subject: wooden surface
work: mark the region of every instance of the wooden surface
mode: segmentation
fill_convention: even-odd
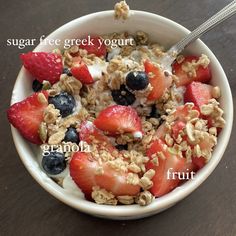
[[[38,38],[42,33],[46,35],[63,24],[77,17],[93,12],[112,8],[115,1],[102,0],[98,1],[92,0],[26,0],[22,1],[14,0],[0,1],[1,16],[0,21],[1,56],[0,71],[0,113],[1,125],[0,148],[1,153],[0,165],[0,235],[16,235],[20,236],[31,235],[80,235],[84,236],[91,235],[179,235],[184,236],[190,235],[194,236],[203,235],[236,236],[236,184],[235,177],[236,173],[235,144],[236,134],[232,133],[230,142],[222,160],[211,176],[197,190],[184,200],[167,211],[152,217],[135,221],[111,221],[99,219],[83,214],[65,205],[57,200],[39,186],[28,173],[21,162],[15,149],[6,116],[5,111],[8,106],[14,82],[20,67],[19,53],[33,49],[29,47],[23,50],[12,47],[6,47],[6,38]],[[169,18],[191,29],[197,26],[222,7],[231,1],[227,0],[178,0],[158,0],[152,1],[136,0],[128,1],[131,8],[153,12]],[[210,47],[221,63],[228,77],[235,101],[236,92],[236,16],[219,26],[201,39]]]

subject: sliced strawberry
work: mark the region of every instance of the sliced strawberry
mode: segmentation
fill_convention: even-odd
[[[44,91],[39,93],[35,93],[24,100],[20,102],[13,104],[7,111],[7,116],[9,121],[14,127],[18,129],[22,136],[28,140],[29,141],[35,144],[41,144],[42,142],[39,137],[39,133],[38,132],[40,124],[43,120],[43,115],[44,111],[47,106],[47,103],[41,103],[38,97],[41,93],[47,98],[48,98],[48,92]]]
[[[94,142],[99,143],[101,144],[109,150],[111,151],[115,150],[114,146],[111,143],[108,137],[104,135],[102,131],[96,128],[95,126],[92,122],[88,121],[85,121],[81,123],[79,130],[79,136],[81,141],[84,141],[88,143],[88,144],[92,144]]]
[[[97,185],[96,184],[95,177],[96,168],[98,167],[98,163],[90,157],[90,154],[82,152],[76,152],[72,157],[69,166],[70,175],[74,181],[83,192],[85,194],[86,198],[90,199],[91,197],[92,187]]]
[[[122,195],[134,195],[138,194],[140,190],[140,186],[136,185],[128,184],[127,179],[128,172],[123,172],[115,170],[106,163],[99,164],[92,156],[92,153],[86,153],[78,152],[73,155],[71,160],[69,170],[70,168],[70,174],[72,178],[78,186],[84,193],[87,198],[91,198],[92,186],[98,186],[105,189],[110,192],[117,196]],[[97,167],[103,167],[103,174],[96,174]]]
[[[177,86],[185,86],[192,82],[193,81],[197,81],[205,83],[209,82],[211,78],[211,73],[210,68],[209,66],[205,68],[203,66],[199,65],[196,71],[196,77],[192,77],[187,74],[182,68],[182,65],[186,63],[190,63],[194,61],[197,62],[199,59],[199,57],[195,56],[185,56],[185,59],[180,63],[177,62],[177,61],[173,63],[172,68],[173,74],[175,74],[178,78],[179,79],[176,83]]]
[[[153,75],[149,76],[149,81],[152,87],[153,87],[152,90],[148,96],[148,100],[152,100],[151,101],[159,99],[164,93],[166,89],[167,88],[171,85],[172,79],[171,81],[170,77],[165,77],[165,76],[162,70],[151,63],[150,61],[146,60],[144,63],[145,71],[147,74],[151,74]]]
[[[90,44],[87,36],[86,40],[87,38],[87,43],[84,45],[83,46],[81,43],[80,48],[83,49],[87,50],[88,54],[94,54],[99,57],[104,56],[106,56],[107,50],[106,52],[106,47],[101,38],[97,36],[93,36],[92,38],[91,36],[91,42]]]
[[[153,184],[152,189],[151,187],[150,191],[154,196],[158,197],[162,196],[177,187],[180,182],[180,181],[176,175],[173,179],[173,177],[171,173],[176,172],[183,170],[186,163],[186,162],[185,158],[182,158],[172,152],[169,148],[165,147],[164,142],[160,140],[156,140],[158,141],[154,141],[150,148],[147,152],[147,154],[150,159],[150,160],[146,165],[147,170],[151,169],[155,169],[155,174],[153,178],[152,177]],[[166,159],[158,158],[159,163],[160,164],[156,165],[152,162],[152,155],[158,153],[158,152],[162,152],[165,158]],[[168,175],[168,169],[170,174]]]
[[[137,113],[133,108],[129,106],[114,105],[109,107],[108,107],[101,111],[97,118],[96,118],[94,122],[95,126],[99,129],[107,132],[110,134],[131,133],[135,134],[135,133],[139,132],[141,134],[142,130],[141,125],[141,121]]]
[[[202,168],[206,165],[206,159],[203,157],[198,157],[200,158],[196,157],[193,157],[192,159],[192,163],[197,167],[197,171],[198,170]]]
[[[77,61],[74,65],[73,67],[72,65],[71,71],[72,75],[78,80],[81,81],[82,84],[92,84],[94,82],[93,77],[92,77],[86,64],[82,63],[79,64]]]
[[[21,54],[20,57],[23,62],[24,67],[40,82],[43,82],[43,80],[46,80],[53,84],[59,81],[63,68],[61,55],[55,54],[56,53],[36,52],[29,52],[25,54]]]
[[[128,184],[127,181],[128,172],[120,172],[116,170],[111,168],[108,164],[104,164],[103,168],[104,170],[104,174],[100,175],[96,175],[96,182],[98,186],[107,190],[108,191],[112,192],[115,196],[119,196],[126,195],[134,196],[140,192],[140,187],[141,186],[137,185]]]
[[[187,85],[185,94],[184,95],[184,102],[192,102],[198,107],[199,107],[204,104],[207,104],[212,97],[212,92],[213,86],[199,82],[192,82],[188,85]]]

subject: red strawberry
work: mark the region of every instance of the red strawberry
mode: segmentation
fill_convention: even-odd
[[[147,170],[151,169],[155,169],[155,174],[153,178],[152,177],[153,184],[152,189],[151,187],[150,191],[154,196],[159,197],[169,192],[175,188],[176,187],[177,187],[180,182],[180,181],[176,175],[174,180],[173,177],[171,173],[181,171],[184,169],[186,163],[186,159],[180,157],[176,154],[172,153],[170,149],[166,147],[163,141],[159,140],[153,142],[153,143],[147,152],[147,154],[150,159],[148,163],[146,165]],[[159,158],[158,157],[159,165],[155,165],[152,161],[152,155],[157,153],[161,151],[164,155],[165,159]],[[168,169],[170,174],[168,176]]]
[[[99,57],[104,56],[106,56],[106,47],[101,38],[97,36],[93,36],[95,37],[91,37],[91,42],[90,44],[88,43],[89,41],[87,36],[86,40],[87,38],[87,43],[84,45],[83,46],[81,43],[80,48],[83,49],[87,50],[88,54],[94,54]]]
[[[205,68],[202,66],[198,66],[197,70],[196,71],[196,77],[192,77],[188,75],[184,70],[183,72],[182,65],[185,63],[196,61],[196,63],[199,59],[199,57],[195,56],[185,56],[185,59],[180,63],[177,62],[177,61],[173,63],[172,67],[173,73],[174,74],[178,77],[179,81],[176,82],[176,85],[179,86],[183,86],[187,85],[193,81],[197,81],[206,83],[210,81],[211,77],[211,73],[210,68],[209,66]]]
[[[149,77],[149,81],[151,85],[153,88],[149,95],[148,96],[148,100],[156,100],[160,98],[164,93],[166,89],[167,88],[171,85],[172,79],[171,81],[170,77],[166,77],[161,69],[153,65],[150,61],[146,60],[144,63],[145,71],[147,74],[152,73],[151,77],[150,75]]]
[[[94,82],[93,78],[90,73],[86,64],[82,63],[78,64],[80,63],[75,63],[75,65],[71,68],[71,72],[74,77],[78,80],[79,80],[84,84],[92,84]]]
[[[78,186],[83,192],[87,198],[91,198],[92,186],[98,186],[104,188],[108,191],[112,192],[115,196],[124,195],[135,195],[140,192],[140,187],[137,185],[131,185],[126,182],[127,178],[128,172],[120,172],[116,170],[111,167],[106,163],[99,164],[92,156],[92,153],[88,153],[76,152],[72,157],[69,168],[70,170],[70,174],[72,178]],[[103,167],[103,174],[96,174],[97,167]]]
[[[206,163],[206,159],[203,157],[198,157],[200,158],[196,157],[193,157],[192,159],[192,163],[197,167],[197,171],[198,170],[204,167]]]
[[[134,133],[133,134],[137,132],[141,133],[142,130],[141,125],[141,121],[137,113],[133,108],[129,106],[114,105],[109,107],[108,107],[100,112],[100,113],[94,122],[95,126],[101,130],[108,132],[109,132],[109,134],[130,133]]]
[[[20,57],[23,62],[24,67],[35,77],[38,81],[43,82],[43,80],[46,80],[53,84],[60,80],[59,79],[63,69],[62,60],[61,56],[57,54],[53,53],[39,52],[29,52],[25,54],[21,54]]]
[[[96,168],[98,167],[98,163],[91,158],[91,160],[89,159],[90,155],[88,153],[82,152],[76,152],[72,157],[72,158],[69,165],[70,174],[72,178],[74,181],[83,192],[85,194],[86,198],[91,198],[92,186],[96,186],[95,177]]]
[[[207,104],[212,97],[212,91],[213,87],[210,85],[199,82],[192,82],[188,85],[187,85],[185,94],[184,95],[184,102],[192,102],[198,107],[199,107],[204,104]]]
[[[89,121],[85,121],[81,123],[79,130],[79,136],[81,141],[84,141],[88,143],[89,144],[93,143],[93,142],[95,138],[96,142],[100,143],[104,146],[109,150],[111,151],[115,150],[115,149],[109,140],[107,136],[105,136],[101,130],[97,129],[93,123]]]
[[[39,126],[43,119],[43,116],[44,110],[47,106],[47,103],[43,103],[39,101],[38,96],[41,93],[35,93],[22,101],[14,104],[7,110],[7,114],[9,122],[16,128],[17,128],[24,138],[25,138],[29,141],[36,144],[40,144],[42,143],[39,137],[38,130],[39,130]],[[41,92],[44,94],[46,98],[48,97],[48,93],[45,91]]]

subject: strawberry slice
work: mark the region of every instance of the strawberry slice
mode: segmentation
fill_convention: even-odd
[[[146,60],[144,63],[145,71],[148,75],[150,73],[153,75],[149,76],[149,81],[151,85],[153,88],[148,96],[148,100],[152,101],[155,100],[159,99],[164,93],[167,88],[171,85],[172,81],[173,80],[169,77],[166,77],[161,69],[153,65],[150,61]]]
[[[129,106],[114,105],[109,107],[108,107],[101,111],[97,118],[96,118],[94,122],[95,126],[99,129],[107,132],[112,135],[114,134],[127,133],[132,133],[135,135],[142,135],[141,121],[137,113],[133,108]]]
[[[70,175],[74,181],[83,192],[84,193],[86,198],[91,199],[91,194],[93,185],[94,186],[96,186],[95,176],[96,168],[98,167],[98,163],[91,158],[91,160],[89,159],[90,155],[88,153],[80,152],[76,152],[72,157],[69,166]]]
[[[21,54],[20,57],[22,61],[24,66],[39,82],[43,82],[43,80],[46,80],[53,84],[59,81],[63,68],[62,59],[61,55],[55,54],[56,53],[36,52],[29,52],[25,54]]]
[[[37,144],[41,144],[42,142],[39,137],[39,133],[38,132],[40,124],[43,120],[43,115],[44,111],[48,104],[46,103],[40,102],[39,97],[40,94],[43,94],[47,99],[49,94],[45,91],[39,93],[35,93],[24,100],[20,102],[13,104],[7,111],[7,116],[10,123],[20,132],[23,137],[32,143]]]
[[[90,84],[94,83],[93,77],[92,77],[86,64],[82,63],[77,63],[77,62],[72,66],[71,71],[72,75],[78,80],[82,82],[80,83],[86,84]]]
[[[190,84],[186,86],[186,90],[184,96],[184,102],[192,102],[198,107],[199,107],[204,104],[207,104],[212,97],[212,92],[213,86],[199,82],[191,82]]]
[[[102,131],[96,128],[96,127],[92,122],[88,121],[85,121],[81,123],[79,130],[79,136],[81,141],[84,141],[88,143],[88,144],[92,144],[96,139],[96,143],[100,143],[101,144],[109,150],[111,151],[115,150],[114,146],[111,143],[108,137],[104,135]]]
[[[192,157],[192,163],[196,166],[197,170],[198,170],[204,167],[206,163],[206,159],[203,157],[198,157],[200,158],[196,157]]]
[[[92,36],[91,39],[91,43],[89,43],[89,39],[88,37],[86,38],[88,43],[87,43],[84,45],[82,45],[81,43],[80,48],[83,49],[87,50],[88,54],[94,54],[99,57],[104,56],[106,56],[106,52],[107,53],[105,44],[103,42],[102,38],[101,38],[97,36]]]
[[[196,77],[191,77],[188,73],[183,70],[182,66],[186,64],[187,63],[192,63],[193,61],[197,62],[199,59],[199,57],[195,56],[185,56],[184,60],[180,63],[179,64],[176,60],[173,64],[172,67],[173,74],[175,74],[178,78],[179,79],[176,83],[177,87],[181,86],[185,86],[192,82],[193,81],[197,81],[206,83],[210,81],[211,79],[211,74],[210,67],[208,66],[205,68],[202,66],[201,65],[197,67],[196,72]]]
[[[150,159],[148,163],[146,164],[146,168],[147,170],[151,169],[155,169],[155,174],[153,178],[152,177],[153,184],[152,189],[151,187],[150,191],[154,196],[158,197],[162,196],[177,187],[180,182],[180,181],[177,176],[173,176],[176,178],[174,179],[171,173],[181,171],[184,169],[186,163],[186,159],[184,158],[179,157],[177,154],[173,153],[170,149],[166,147],[164,142],[160,140],[156,140],[158,141],[154,141],[150,148],[148,149],[147,154]],[[152,155],[158,153],[158,152],[162,152],[165,158],[166,159],[158,158],[159,162],[159,165],[155,165],[152,161]],[[168,175],[168,171],[169,169],[169,173]]]
[[[72,157],[69,168],[71,177],[78,186],[83,192],[87,198],[91,198],[92,186],[98,186],[105,189],[110,192],[112,192],[115,196],[124,195],[129,195],[133,196],[139,193],[140,189],[140,185],[133,185],[127,183],[127,178],[128,172],[124,172],[118,171],[109,166],[107,162],[100,164],[92,157],[92,153],[88,153],[76,152]],[[96,174],[97,167],[102,167],[104,173],[100,174]]]

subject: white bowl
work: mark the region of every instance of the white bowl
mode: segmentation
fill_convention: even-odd
[[[36,158],[36,154],[32,146],[20,135],[16,129],[12,128],[12,133],[15,145],[22,161],[30,173],[43,188],[57,198],[66,204],[85,213],[104,218],[117,219],[136,219],[152,215],[162,211],[172,206],[195,190],[213,171],[221,159],[229,140],[232,127],[233,117],[233,106],[231,92],[226,76],[218,60],[207,46],[202,41],[198,40],[185,51],[195,55],[205,54],[210,58],[211,62],[212,76],[213,74],[212,84],[217,85],[221,88],[222,94],[220,101],[225,113],[226,126],[221,132],[211,160],[203,169],[198,172],[193,180],[190,180],[165,196],[155,199],[153,203],[147,206],[143,207],[137,205],[123,206],[116,206],[98,205],[68,193],[47,176],[40,168]],[[105,11],[84,16],[68,23],[58,29],[47,37],[51,38],[63,40],[67,38],[81,38],[89,34],[103,34],[117,32],[128,31],[134,34],[138,29],[147,32],[154,41],[158,42],[168,48],[168,47],[176,42],[189,32],[186,28],[170,20],[154,14],[140,11],[132,11],[131,17],[125,22],[113,20],[113,11]],[[12,98],[12,103],[23,100],[27,96],[32,93],[30,76],[24,68],[22,68],[17,78],[14,88]],[[39,45],[34,51],[51,51],[55,46],[45,46]]]

